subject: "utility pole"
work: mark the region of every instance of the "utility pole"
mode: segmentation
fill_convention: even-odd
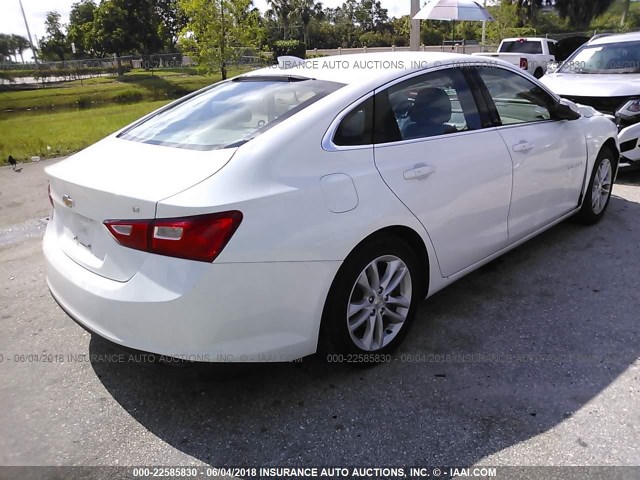
[[[21,0],[19,0],[19,2],[22,14],[25,24],[30,44],[33,55],[34,60],[37,70],[39,67],[36,52],[33,43],[30,31],[24,10]]]
[[[482,42],[481,51],[484,52],[486,42],[487,22],[486,20],[482,22]],[[486,9],[487,1],[487,0],[484,0],[484,6]]]
[[[413,17],[419,12],[420,6],[420,0],[411,0],[410,19],[410,51],[419,51],[420,47],[420,20],[414,20]]]

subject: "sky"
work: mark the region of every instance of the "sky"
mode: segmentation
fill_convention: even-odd
[[[78,0],[22,0],[27,19],[32,36],[44,37],[44,24],[46,13],[54,9],[61,14],[63,23],[67,23],[71,5]],[[0,33],[13,33],[28,37],[20,9],[19,0],[0,0],[2,7],[2,13],[0,17]],[[409,13],[411,0],[381,0],[383,7],[388,9],[390,16],[400,16]],[[334,7],[342,4],[344,0],[322,0],[324,7]],[[254,5],[262,10],[266,9],[267,0],[254,0]],[[34,37],[34,42],[38,41]]]

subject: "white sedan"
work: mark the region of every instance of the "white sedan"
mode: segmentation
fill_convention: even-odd
[[[615,35],[606,35],[594,38],[579,49],[553,73],[546,75],[541,80],[548,88],[562,97],[581,104],[588,105],[614,118],[619,130],[618,136],[622,158],[620,164],[640,162],[640,32]]]
[[[120,345],[157,354],[202,361],[286,361],[312,354],[320,347],[342,354],[364,354],[367,360],[392,351],[406,335],[421,300],[574,214],[587,224],[599,221],[607,208],[620,154],[615,124],[594,110],[562,100],[533,78],[504,62],[447,54],[395,53],[326,58],[259,70],[208,87],[160,109],[68,159],[47,168],[53,212],[44,240],[48,284],[54,298],[73,319],[90,331]]]

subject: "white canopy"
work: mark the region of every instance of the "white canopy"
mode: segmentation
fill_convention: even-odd
[[[494,19],[487,9],[474,0],[429,0],[425,6],[412,18],[417,19],[442,20],[454,21],[459,20],[484,21],[494,21]]]

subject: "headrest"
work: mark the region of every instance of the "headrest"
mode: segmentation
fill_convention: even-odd
[[[447,122],[451,119],[452,111],[452,105],[448,95],[445,91],[439,88],[424,88],[417,93],[414,104],[410,110],[409,115],[412,122],[421,123],[442,124]]]

